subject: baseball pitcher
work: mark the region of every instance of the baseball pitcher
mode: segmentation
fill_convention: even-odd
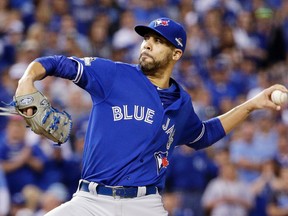
[[[93,103],[84,145],[82,178],[72,199],[48,213],[47,216],[136,216],[164,216],[168,214],[164,208],[161,198],[161,192],[164,186],[165,176],[174,148],[179,145],[187,145],[197,150],[208,147],[223,137],[242,122],[253,110],[267,108],[279,110],[281,106],[274,104],[271,100],[271,92],[276,89],[287,92],[286,88],[278,84],[264,90],[260,94],[222,115],[206,121],[201,121],[194,111],[190,96],[171,76],[174,66],[183,55],[186,43],[186,32],[180,24],[168,18],[160,18],[153,21],[148,26],[140,25],[136,26],[135,31],[144,38],[140,48],[139,64],[129,64],[96,57],[87,57],[83,58],[59,56],[40,57],[31,63],[20,80],[14,98],[24,98],[37,92],[33,82],[43,79],[48,76],[55,76],[70,80],[90,94]],[[33,116],[35,111],[27,105],[20,111],[27,116]],[[68,117],[65,122],[70,122]],[[62,140],[66,139],[65,135]]]

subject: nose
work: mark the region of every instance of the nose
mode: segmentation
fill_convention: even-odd
[[[152,50],[152,46],[151,39],[145,39],[147,40],[143,40],[143,45],[144,49],[151,50]]]

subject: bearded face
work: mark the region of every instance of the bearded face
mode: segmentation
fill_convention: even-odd
[[[170,60],[171,62],[172,57],[172,53],[162,53],[162,55],[153,56],[150,54],[146,52],[144,52],[140,54],[139,61],[140,67],[144,74],[147,75],[154,75],[162,69],[166,68],[169,63]]]

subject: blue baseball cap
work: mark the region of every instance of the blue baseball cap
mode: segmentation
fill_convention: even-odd
[[[142,25],[138,25],[134,28],[137,33],[141,36],[143,36],[151,30],[157,33],[166,39],[173,44],[176,48],[181,49],[183,54],[186,46],[186,37],[187,39],[186,33],[182,25],[176,22],[171,19],[163,17],[152,21],[148,26]]]

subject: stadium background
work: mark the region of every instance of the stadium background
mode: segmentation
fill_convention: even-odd
[[[57,54],[81,57],[94,56],[132,63],[137,63],[139,46],[142,39],[132,30],[135,24],[146,24],[157,17],[170,17],[180,22],[185,26],[188,36],[185,54],[173,73],[173,77],[185,87],[191,95],[195,109],[200,118],[204,120],[224,112],[256,94],[264,88],[275,83],[280,83],[288,86],[287,58],[288,44],[288,0],[144,0],[0,0],[0,100],[3,106],[11,101],[18,81],[28,64],[37,57]],[[232,209],[230,215],[273,216],[272,211],[281,209],[288,212],[287,172],[288,162],[288,106],[277,112],[256,112],[240,127],[224,139],[206,150],[195,152],[184,147],[178,148],[170,165],[167,180],[167,189],[164,193],[164,202],[171,216],[199,216],[210,215],[212,208]],[[40,216],[50,209],[69,199],[75,190],[80,176],[81,154],[86,124],[91,104],[86,93],[68,81],[50,77],[37,84],[37,88],[49,97],[53,105],[72,114],[74,123],[71,140],[60,148],[55,147],[48,141],[36,136],[27,129],[21,119],[15,118],[0,117],[0,216],[12,215],[23,216],[33,215]],[[223,197],[231,192],[236,198],[232,203]],[[222,186],[212,185],[217,179],[223,182]],[[217,202],[221,204],[208,207],[207,202]],[[244,195],[238,192],[245,185]]]

